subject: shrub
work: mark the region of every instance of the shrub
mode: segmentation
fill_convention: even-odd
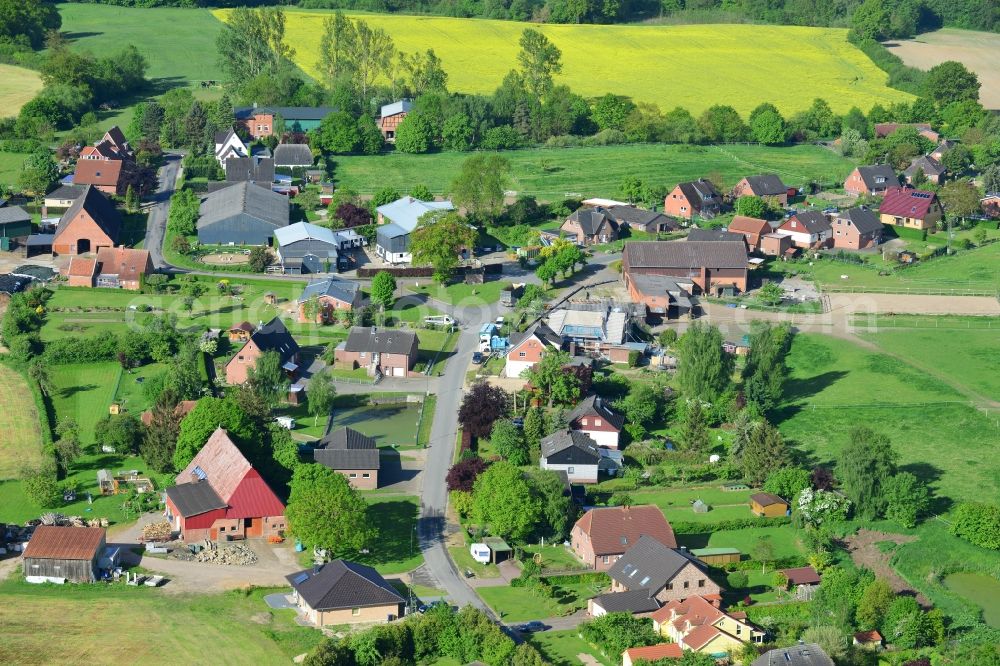
[[[992,550],[1000,550],[1000,506],[977,502],[966,502],[958,505],[954,515],[953,523],[951,529],[952,533],[967,540],[975,545]]]

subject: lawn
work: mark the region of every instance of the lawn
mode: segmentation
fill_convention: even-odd
[[[51,366],[49,370],[54,387],[52,399],[57,419],[70,418],[74,419],[79,427],[80,441],[86,446],[96,443],[94,428],[98,420],[109,412],[109,408],[116,394],[118,379],[122,372],[120,364],[113,362],[74,364]]]
[[[375,439],[378,446],[383,447],[412,448],[417,445],[417,431],[422,405],[418,402],[370,406],[368,402],[369,397],[378,397],[378,394],[339,395],[334,407],[332,429],[347,426]]]
[[[863,338],[872,342],[888,352],[901,357],[914,365],[927,367],[938,373],[947,376],[950,381],[995,400],[1000,400],[1000,356],[997,352],[1000,344],[1000,319],[990,318],[981,323],[993,323],[993,329],[969,329],[933,328],[934,317],[925,317],[923,323],[928,328],[912,329],[892,329],[882,328],[876,332],[862,334]]]
[[[473,572],[478,578],[496,578],[500,576],[498,566],[491,564],[483,564],[478,562],[472,557],[469,549],[471,544],[466,544],[465,546],[459,547],[449,547],[448,551],[457,568],[464,574],[467,570]]]
[[[542,200],[557,201],[575,195],[616,197],[624,177],[635,176],[646,182],[672,187],[678,182],[700,178],[712,172],[720,174],[726,187],[730,187],[748,173],[774,172],[780,174],[787,184],[798,186],[814,181],[830,184],[840,183],[855,166],[852,162],[825,148],[809,145],[770,147],[741,145],[717,146],[692,146],[647,144],[575,148],[538,148],[502,152],[503,157],[510,162],[512,174],[509,189],[525,195],[533,195]],[[410,155],[394,152],[377,156],[336,157],[335,173],[336,185],[354,189],[363,194],[370,194],[387,185],[405,192],[414,183],[423,183],[435,192],[447,192],[469,153],[445,152],[422,155]]]
[[[805,464],[834,464],[853,426],[866,425],[889,436],[900,456],[900,466],[925,480],[936,493],[955,499],[975,499],[1000,494],[1000,466],[993,454],[1000,432],[995,417],[987,417],[969,405],[967,398],[947,384],[900,360],[867,350],[851,342],[814,334],[800,334],[795,337],[788,359],[790,374],[786,387],[787,401],[772,415],[785,437],[806,457]]]
[[[866,109],[877,103],[912,99],[909,95],[886,87],[887,75],[846,40],[846,29],[736,25],[645,26],[528,24],[509,21],[397,15],[366,15],[359,17],[391,34],[399,51],[411,53],[433,48],[449,75],[448,88],[459,92],[491,93],[516,63],[519,36],[527,26],[542,32],[562,51],[563,72],[555,79],[583,96],[597,96],[610,92],[661,105],[665,110],[680,105],[696,114],[715,103],[733,104],[744,116],[761,102],[772,102],[787,115],[808,108],[814,96],[824,96],[836,112],[843,112],[853,105]],[[305,71],[316,76],[322,22],[331,12],[286,10],[286,38],[297,49],[293,59]],[[809,80],[809,93],[787,82]],[[720,82],[740,82],[739,94]],[[214,10],[215,16],[224,17],[227,10]]]
[[[556,617],[570,614],[587,606],[587,600],[609,587],[607,581],[582,583],[560,584],[558,576],[546,579],[554,586],[554,597],[550,598],[542,596],[525,587],[497,586],[481,587],[476,590],[479,596],[506,622],[518,622]]]
[[[789,524],[775,527],[758,527],[735,530],[714,531],[707,533],[677,535],[678,543],[691,549],[725,547],[739,549],[745,557],[749,558],[749,553],[760,538],[768,538],[772,544],[775,558],[789,558],[803,555],[804,551],[799,543],[799,532]]]
[[[560,544],[544,546],[537,545],[533,546],[524,546],[524,552],[534,557],[540,555],[543,569],[555,571],[578,570],[586,570],[587,567],[577,559],[569,548]]]
[[[12,187],[17,183],[23,162],[30,155],[23,153],[12,153],[0,152],[0,184],[7,185]]]
[[[22,466],[37,466],[43,460],[42,449],[43,442],[40,419],[26,379],[21,374],[5,365],[0,364],[0,405],[4,405],[3,414],[0,418],[0,430],[3,434],[0,438],[0,479],[14,479]]]
[[[654,504],[662,510],[669,522],[681,522],[712,523],[726,520],[752,518],[748,506],[751,490],[725,491],[719,486],[695,486],[678,488],[662,488],[633,491],[629,493],[636,504]],[[708,513],[695,513],[690,506],[696,499],[700,499],[712,508]]]
[[[22,106],[34,97],[42,88],[42,81],[38,72],[28,69],[7,64],[0,64],[0,117],[16,116]]]
[[[527,640],[532,645],[541,652],[546,661],[556,666],[579,666],[584,663],[578,656],[582,654],[590,657],[594,663],[604,666],[611,666],[618,663],[617,659],[609,661],[597,648],[581,638],[577,629],[533,633]]]
[[[143,393],[143,386],[145,382],[159,374],[166,371],[167,365],[155,362],[123,373],[118,386],[118,390],[113,400],[120,404],[128,411],[138,416],[141,412],[151,408],[150,402]]]
[[[376,568],[382,575],[397,574],[413,570],[424,562],[416,533],[416,527],[419,514],[419,497],[399,496],[384,497],[367,493],[363,493],[370,506],[370,520],[379,528],[379,535],[369,554],[356,556],[355,560]]]
[[[149,62],[148,78],[167,87],[188,86],[195,87],[205,80],[221,80],[224,76],[216,57],[215,39],[222,26],[207,10],[179,8],[140,9],[94,4],[67,3],[59,5],[63,31],[73,44],[73,48],[99,55],[122,48],[125,44],[134,44]]]
[[[463,306],[481,304],[492,304],[498,302],[500,291],[509,283],[501,280],[491,280],[480,284],[470,285],[463,282],[454,283],[446,286],[442,286],[435,283],[429,283],[418,286],[409,286],[409,290],[415,293],[424,294],[433,299],[450,304]],[[422,335],[423,331],[417,334]]]
[[[33,585],[17,581],[0,583],[0,626],[4,626],[4,640],[0,645],[0,662],[64,664],[169,662],[174,663],[204,663],[207,646],[211,646],[216,663],[287,663],[296,655],[309,650],[323,638],[321,632],[294,624],[294,610],[270,610],[263,601],[263,596],[276,590],[235,591],[223,594],[175,595],[156,589],[118,585]]]

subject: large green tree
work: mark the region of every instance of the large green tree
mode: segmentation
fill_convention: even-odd
[[[979,97],[980,83],[977,75],[966,68],[963,64],[956,61],[945,61],[931,68],[924,79],[924,94],[942,107],[954,102],[969,100],[978,101]]]
[[[377,527],[368,517],[368,504],[358,491],[351,487],[345,476],[318,464],[304,464],[297,467],[292,477],[286,515],[292,533],[306,544],[325,549],[330,557],[354,554],[374,542],[378,533]]]
[[[769,103],[763,103],[754,109],[749,116],[749,123],[751,138],[759,143],[767,145],[774,145],[783,143],[786,139],[785,120],[776,107]]]
[[[681,389],[686,398],[713,402],[731,385],[734,363],[733,356],[724,352],[722,346],[724,339],[719,329],[713,325],[695,321],[680,338],[678,346],[679,353],[677,378]]]
[[[887,503],[885,488],[890,479],[896,472],[896,463],[898,455],[893,448],[888,437],[865,426],[859,426],[852,430],[849,437],[850,441],[842,450],[837,462],[837,472],[842,482],[845,495],[853,502],[856,515],[864,520],[871,520],[885,515]]]
[[[788,464],[789,454],[787,447],[778,429],[766,422],[761,422],[758,427],[753,429],[742,453],[742,468],[744,480],[755,486],[763,484],[773,472]]]
[[[373,277],[370,298],[372,303],[381,307],[383,311],[387,310],[391,308],[395,299],[396,283],[395,277],[387,271],[381,271]]]
[[[473,492],[473,513],[477,522],[489,527],[491,533],[520,542],[524,541],[536,527],[542,512],[542,502],[534,494],[520,469],[508,461],[501,461],[493,464],[475,480]]]
[[[411,235],[410,249],[414,264],[428,264],[434,269],[434,280],[442,284],[448,280],[460,261],[459,252],[464,249],[470,253],[475,245],[476,233],[461,216],[454,212],[432,211],[422,216],[417,226]]]
[[[469,157],[463,162],[460,173],[451,184],[451,195],[456,204],[465,208],[474,219],[481,222],[494,220],[502,212],[505,189],[510,176],[510,164],[508,160],[498,155],[479,154]]]
[[[248,370],[246,385],[264,399],[272,408],[276,406],[283,395],[287,393],[289,382],[287,374],[282,367],[280,354],[276,351],[266,351],[258,357],[253,367]]]
[[[54,3],[41,0],[34,0],[27,2],[20,0],[0,0],[0,42],[26,42],[31,48],[38,49],[42,47],[46,36],[49,31],[56,30],[61,26],[61,18]]]
[[[744,391],[747,401],[756,405],[761,410],[766,412],[774,408],[782,398],[783,387],[787,374],[785,359],[791,346],[792,336],[791,324],[785,323],[774,325],[755,321],[751,327],[750,345],[743,371]]]
[[[555,403],[566,404],[574,403],[579,399],[580,388],[579,379],[573,374],[565,370],[570,361],[569,353],[547,348],[543,353],[539,362],[522,372],[522,376],[530,383],[532,388],[546,398],[551,406]]]
[[[495,453],[516,466],[526,466],[530,461],[528,446],[521,430],[510,419],[499,419],[494,422],[490,436],[490,443]]]
[[[23,190],[34,194],[36,199],[47,193],[48,189],[59,178],[59,168],[48,149],[42,149],[35,152],[24,160],[18,180],[19,187]]]
[[[627,422],[626,429],[633,440],[637,441],[644,438],[648,427],[656,417],[659,406],[656,390],[647,383],[636,382],[632,384],[626,397],[618,401],[616,405],[624,414]]]
[[[329,415],[335,402],[337,394],[332,375],[328,371],[324,370],[312,376],[309,381],[307,395],[307,407],[310,414],[314,416],[314,426],[317,422],[319,417]]]
[[[518,55],[518,61],[523,79],[528,91],[540,99],[551,90],[553,83],[553,75],[560,73],[562,69],[560,49],[550,42],[548,38],[540,32],[532,28],[526,28],[522,33],[519,43],[521,49]]]
[[[209,397],[200,399],[197,405],[181,421],[173,460],[176,470],[183,470],[205,444],[212,433],[219,427],[226,429],[230,435],[241,441],[248,441],[260,436],[258,425],[240,406],[234,394],[223,399]]]
[[[275,72],[284,60],[291,58],[295,51],[284,42],[285,16],[280,7],[264,7],[256,9],[237,7],[228,14],[222,30],[218,34],[216,41],[220,64],[231,81],[239,85],[265,73]]]

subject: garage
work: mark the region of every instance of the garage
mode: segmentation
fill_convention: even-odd
[[[403,367],[397,367],[392,369],[393,376],[400,377],[405,377],[406,371]]]

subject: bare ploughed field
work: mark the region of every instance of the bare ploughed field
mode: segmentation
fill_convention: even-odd
[[[911,40],[895,40],[884,44],[887,48],[902,59],[905,64],[926,70],[944,61],[956,60],[978,74],[981,83],[980,100],[987,109],[1000,109],[1000,43],[1000,34],[984,32],[953,29],[942,29],[934,32],[922,34]]]

